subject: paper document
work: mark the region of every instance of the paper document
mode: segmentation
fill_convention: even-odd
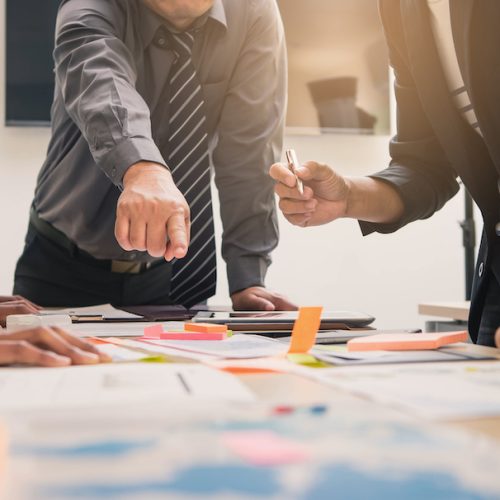
[[[143,317],[135,314],[134,314],[115,308],[109,304],[95,306],[72,308],[66,308],[60,309],[56,308],[44,309],[39,313],[42,315],[63,314],[75,317],[85,318],[86,317],[91,318],[100,317],[104,320],[112,320],[116,321],[121,320],[128,320],[135,319],[139,320]]]
[[[254,397],[248,388],[234,376],[199,364],[162,364],[135,363],[133,364],[109,364],[50,369],[42,368],[5,368],[0,371],[0,412],[42,409],[58,409],[95,408],[100,406],[131,405],[192,400],[227,401],[244,402],[253,401]]]
[[[335,365],[352,365],[375,364],[436,362],[457,361],[463,361],[471,359],[482,359],[476,355],[469,356],[466,351],[459,352],[446,349],[416,351],[347,351],[345,346],[318,346],[310,352],[319,360]],[[483,359],[491,359],[484,355]]]
[[[101,343],[95,346],[102,352],[106,354],[111,358],[113,362],[132,362],[154,360],[154,358],[152,354],[145,353],[131,348],[124,347],[110,343]],[[161,362],[161,357],[157,359]]]
[[[411,413],[434,419],[456,419],[500,415],[500,362],[475,362],[399,365],[327,368],[311,371],[317,380],[365,397],[401,408]]]
[[[197,353],[219,358],[234,359],[241,359],[276,356],[285,354],[288,350],[288,346],[273,339],[256,335],[242,334],[236,334],[222,341],[209,341],[153,340],[143,341],[141,343],[177,349],[181,356],[183,351]]]
[[[83,323],[72,324],[68,329],[77,336],[83,337],[87,337],[91,336],[96,337],[139,337],[143,336],[145,327],[157,325],[159,323],[135,322],[111,322],[99,321],[101,322]],[[170,322],[161,324],[173,330],[183,329],[184,322]]]

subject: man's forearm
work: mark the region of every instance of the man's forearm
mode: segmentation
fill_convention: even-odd
[[[398,221],[402,216],[404,212],[404,205],[402,200],[396,189],[392,187],[387,183],[379,180],[367,177],[359,177],[355,178],[345,178],[349,188],[349,194],[345,216],[354,219],[377,223],[392,223]]]

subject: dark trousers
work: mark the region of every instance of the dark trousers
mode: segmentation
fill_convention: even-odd
[[[58,245],[41,234],[30,224],[26,238],[23,253],[18,261],[15,273],[14,293],[21,295],[44,307],[80,307],[108,303],[118,306],[141,305],[167,305],[172,303],[169,297],[171,270],[171,265],[165,261],[138,274],[118,273],[111,272],[111,262],[95,259],[77,249],[72,251]]]
[[[493,272],[489,273],[486,295],[479,328],[478,333],[477,344],[488,346],[495,346],[495,335],[496,329],[500,327],[500,286]]]

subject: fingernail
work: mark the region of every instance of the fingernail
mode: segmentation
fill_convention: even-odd
[[[91,363],[98,363],[100,360],[100,356],[96,354],[86,351],[79,349],[78,350],[80,355],[87,361]]]
[[[65,356],[59,355],[55,353],[48,352],[47,355],[50,357],[61,366],[66,366],[71,364],[71,360],[70,358]]]

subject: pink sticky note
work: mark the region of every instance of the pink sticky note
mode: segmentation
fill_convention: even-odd
[[[222,440],[225,446],[242,459],[254,465],[261,466],[267,466],[287,464],[302,462],[309,458],[309,454],[303,446],[298,443],[280,436],[272,431],[265,431],[257,430],[255,431],[243,431],[227,432],[222,435]]]
[[[226,333],[205,333],[183,332],[164,332],[160,334],[160,340],[224,340],[228,337]]]
[[[376,334],[365,338],[357,338],[349,340],[347,344],[348,351],[392,350],[426,350],[437,349],[448,344],[467,341],[468,334],[465,330],[459,332],[425,333]]]
[[[163,332],[163,328],[161,324],[157,324],[159,325],[155,325],[149,326],[144,328],[144,337],[151,339],[160,339],[161,332],[162,334]]]

